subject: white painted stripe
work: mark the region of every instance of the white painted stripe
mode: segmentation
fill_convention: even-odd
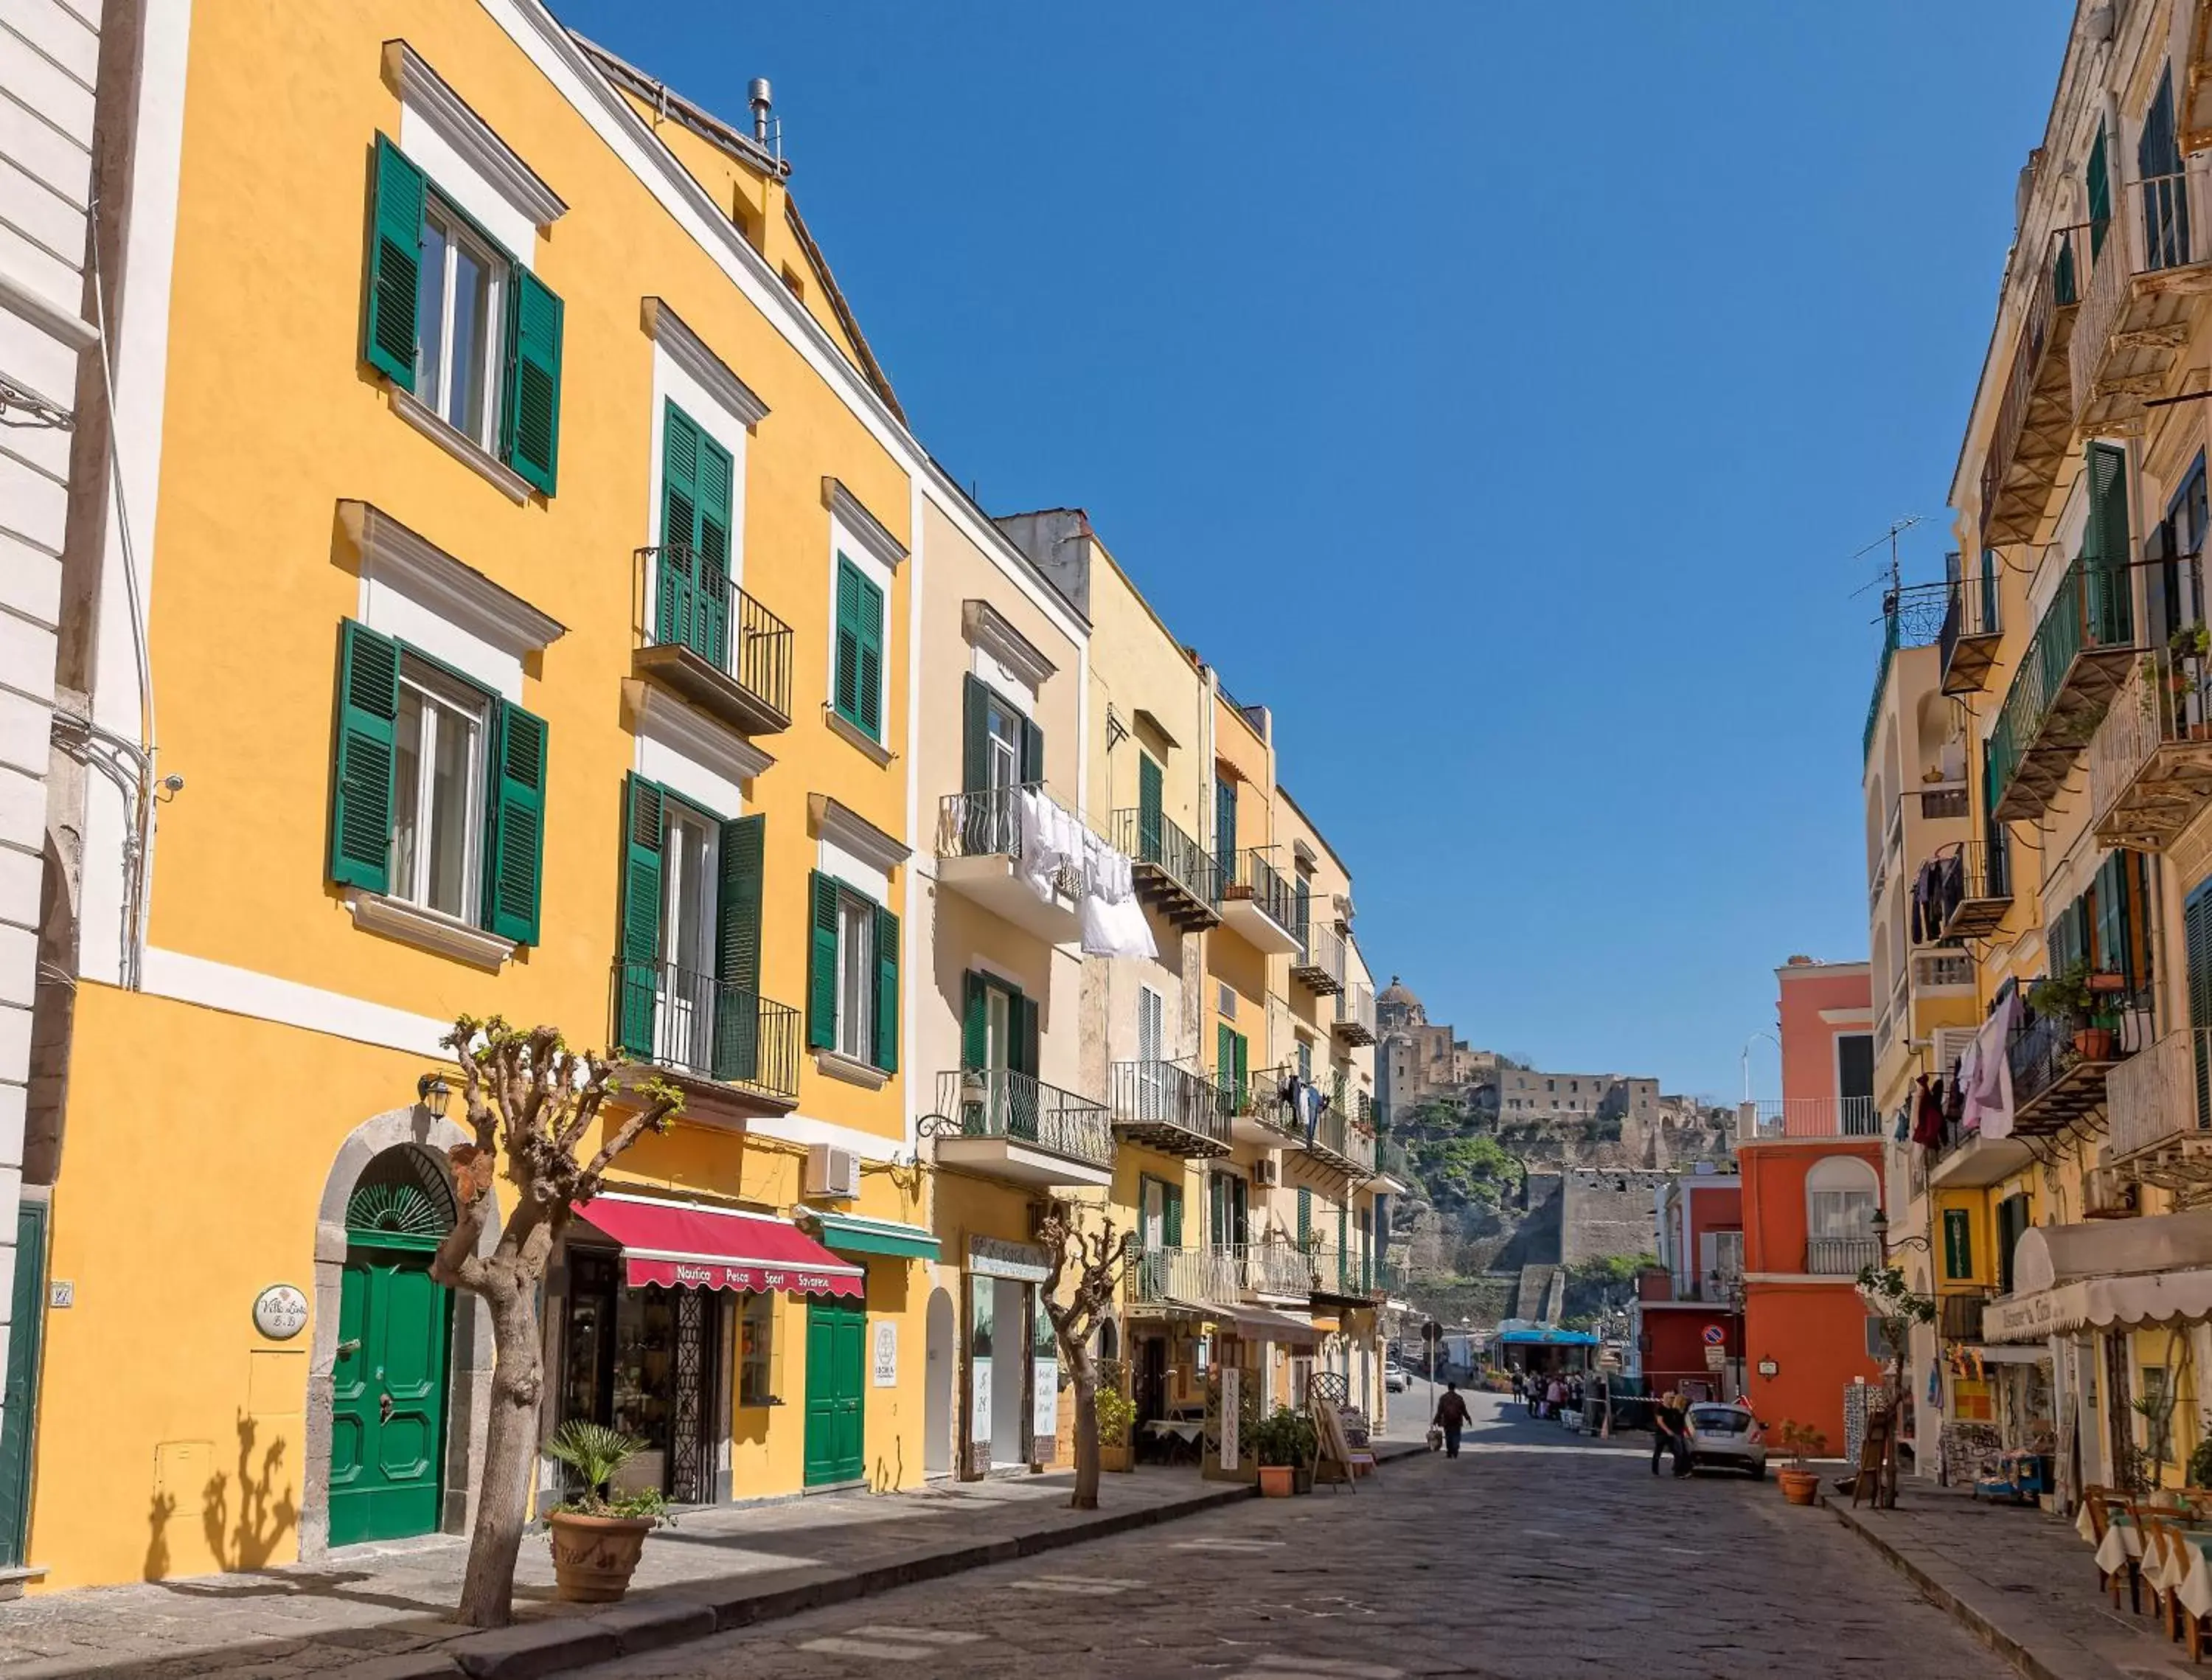
[[[921,1645],[898,1645],[831,1635],[801,1642],[796,1649],[878,1660],[912,1660],[933,1654],[935,1647]]]
[[[1258,1660],[1268,1666],[1247,1671],[1248,1680],[1259,1680],[1263,1674],[1341,1677],[1343,1680],[1401,1680],[1405,1671],[1395,1667],[1360,1662],[1271,1654]]]
[[[848,1630],[853,1635],[907,1641],[915,1641],[947,1646],[964,1645],[981,1641],[986,1635],[973,1631],[930,1628],[878,1624],[865,1624]]]
[[[1119,1586],[1060,1580],[1026,1580],[1011,1583],[1014,1588],[1029,1592],[1076,1596],[1099,1597],[1117,1595],[1126,1589]]]

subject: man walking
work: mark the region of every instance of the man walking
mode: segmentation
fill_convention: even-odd
[[[1674,1474],[1678,1476],[1688,1475],[1688,1451],[1683,1433],[1687,1424],[1680,1397],[1671,1389],[1653,1400],[1653,1446],[1650,1464],[1651,1475],[1657,1476],[1662,1455],[1671,1452],[1674,1458]]]
[[[1455,1459],[1459,1456],[1462,1431],[1472,1415],[1464,1398],[1458,1391],[1455,1382],[1448,1383],[1446,1392],[1438,1400],[1432,1421],[1443,1433],[1447,1457]]]

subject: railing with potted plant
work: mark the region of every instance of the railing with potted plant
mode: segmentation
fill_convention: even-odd
[[[1247,849],[1234,855],[1233,869],[1224,873],[1220,880],[1223,900],[1237,899],[1250,902],[1279,928],[1294,935],[1298,926],[1295,891],[1291,881],[1266,858],[1260,849]]]
[[[1375,1139],[1371,1129],[1363,1126],[1337,1101],[1324,1106],[1306,1141],[1307,1150],[1342,1171],[1372,1177],[1375,1163]]]
[[[2090,653],[2120,658],[2133,646],[2132,582],[2126,556],[2106,557],[2085,551],[2069,566],[2015,671],[1987,746],[1994,814],[2005,822],[2039,816],[2069,764],[2087,741],[2096,707],[2060,703],[2069,697],[2077,658]],[[2038,772],[2030,779],[2022,774],[2033,765]]]
[[[2014,1032],[2007,1047],[2017,1129],[2022,1126],[2030,1111],[2048,1093],[2074,1091],[2082,1079],[2098,1076],[2112,1063],[2133,1053],[2122,1030],[2132,1008],[2120,976],[2094,972],[2079,964],[2063,974],[2039,980],[2027,989],[2030,1014]]]
[[[733,682],[760,714],[758,727],[788,726],[793,636],[791,628],[726,575],[726,556],[703,554],[685,545],[665,545],[638,550],[638,616],[644,648],[685,648]]]
[[[1026,1143],[1094,1166],[1110,1167],[1115,1158],[1112,1129],[1104,1105],[1007,1068],[964,1068],[940,1073],[938,1082],[938,1112],[957,1123],[945,1135],[994,1138]]]
[[[2192,1027],[2166,1032],[2144,1052],[2114,1066],[2106,1076],[2110,1154],[2113,1160],[2123,1160],[2180,1139],[2203,1136],[2212,1121],[2207,1111],[2207,1082],[2212,1073],[2212,1029]]]
[[[935,851],[939,859],[999,856],[1022,860],[1036,823],[1024,816],[1034,801],[1041,801],[1066,823],[1069,833],[1081,835],[1082,823],[1040,784],[1000,786],[974,792],[947,794],[941,799]],[[1080,898],[1084,889],[1080,867],[1064,863],[1052,873],[1054,892],[1066,898]],[[1053,855],[1048,846],[1042,855]]]

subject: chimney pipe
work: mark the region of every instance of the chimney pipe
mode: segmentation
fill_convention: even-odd
[[[769,117],[772,107],[771,87],[768,77],[755,77],[749,84],[749,102],[753,116],[756,141],[763,145],[767,144],[769,133]]]

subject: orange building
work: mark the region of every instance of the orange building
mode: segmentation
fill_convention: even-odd
[[[1881,1368],[1869,1350],[1869,1317],[1855,1283],[1861,1269],[1881,1256],[1873,1223],[1883,1197],[1882,1145],[1871,1093],[1871,1001],[1868,965],[1794,959],[1778,971],[1783,1099],[1779,1104],[1747,1105],[1738,1150],[1743,1224],[1745,1352],[1750,1397],[1759,1417],[1771,1427],[1788,1418],[1820,1431],[1835,1453],[1844,1451],[1846,1391],[1856,1381],[1877,1382]]]

